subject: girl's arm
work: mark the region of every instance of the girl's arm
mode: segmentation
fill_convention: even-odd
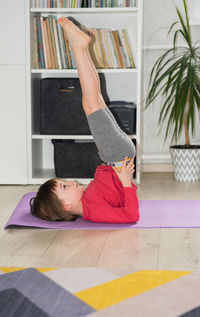
[[[118,169],[114,167],[113,168],[115,171],[118,177],[121,182],[123,187],[131,187],[131,182],[133,175],[134,169],[133,158],[131,159],[129,163],[127,163],[127,156],[126,156],[123,163],[122,167],[120,171],[118,171]]]
[[[92,207],[92,212],[87,215],[83,215],[83,219],[85,220],[89,220],[93,222],[110,223],[134,223],[138,221],[139,219],[139,203],[136,190],[137,190],[137,187],[132,182],[131,187],[124,187],[124,205],[121,207],[114,207],[109,204],[106,200],[102,200],[97,207],[96,204],[93,209]]]

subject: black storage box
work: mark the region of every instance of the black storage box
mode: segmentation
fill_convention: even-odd
[[[128,134],[135,134],[136,132],[136,106],[133,102],[117,101],[113,101],[111,102],[107,102],[107,105],[110,110],[115,118],[121,129]]]
[[[79,78],[45,78],[40,81],[40,134],[67,135],[91,135],[91,133],[85,113],[82,106],[82,93]],[[136,107],[134,103],[122,101],[114,101],[110,102],[105,102],[113,114],[120,127],[128,134],[135,133],[136,131]],[[107,99],[103,87],[102,88],[102,93],[105,100]]]
[[[98,155],[98,151],[96,145],[93,140],[59,140],[52,140],[54,147],[54,159],[55,171],[56,177],[63,178],[93,178],[97,166],[103,164],[101,163],[105,163],[100,159]],[[136,157],[134,158],[135,170],[133,177],[136,177]],[[136,141],[134,138],[133,142],[136,147]]]
[[[54,145],[54,157],[55,171],[56,177],[63,178],[94,178],[95,168],[103,162],[98,155],[98,151],[96,145],[93,140],[83,140],[85,141],[79,140],[51,140]]]
[[[91,135],[90,129],[88,123],[85,113],[82,107],[82,95],[80,83],[79,78],[45,78],[40,81],[40,134],[46,134],[63,135],[67,134],[72,135]]]

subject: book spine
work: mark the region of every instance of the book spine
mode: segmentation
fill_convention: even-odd
[[[97,50],[97,54],[99,66],[100,68],[104,68],[103,60],[100,44],[98,34],[97,29],[93,29],[95,34],[95,36],[96,42],[95,40]]]
[[[120,50],[120,48],[118,40],[117,32],[115,29],[113,32],[112,30],[113,37],[115,44],[115,46],[119,62],[120,66],[120,68],[124,68],[124,66]]]
[[[36,17],[34,17],[34,68],[38,69],[40,68],[39,65],[38,47],[38,41],[37,28],[37,24]]]
[[[55,69],[55,65],[53,53],[52,39],[49,25],[49,18],[47,18],[46,22],[47,34],[48,40],[49,52],[51,64],[51,68]]]
[[[64,68],[65,70],[66,66],[66,65],[64,57],[64,53],[62,40],[61,33],[62,30],[60,25],[58,24],[57,23],[58,31],[58,38],[60,50],[61,59],[62,63],[62,68]]]
[[[114,30],[113,30],[110,32],[113,45],[114,50],[114,54],[117,61],[117,66],[118,64],[117,68],[120,68],[120,64],[119,57],[117,53],[116,43],[114,37],[114,33],[113,35]]]
[[[124,36],[126,46],[128,54],[132,67],[135,68],[135,64],[133,58],[132,53],[130,48],[128,36],[127,29],[122,29]]]
[[[41,32],[42,38],[43,47],[44,55],[45,64],[45,68],[48,69],[48,63],[47,54],[46,45],[46,41],[44,32],[44,28],[43,17],[40,17]]]
[[[104,29],[103,33],[104,35],[105,44],[107,48],[108,55],[110,68],[114,68],[112,57],[111,51],[109,43],[108,34],[108,30]]]
[[[121,30],[119,30],[120,37],[123,48],[124,55],[126,60],[127,68],[132,68],[132,66],[130,62],[127,50],[125,41],[123,31]]]
[[[102,54],[103,58],[103,64],[104,64],[103,68],[108,68],[108,65],[105,52],[102,38],[101,29],[97,29],[99,40]]]
[[[53,36],[51,26],[51,17],[49,14],[47,21],[47,27],[48,35],[49,43],[50,53],[52,64],[52,68],[55,69],[56,67],[55,57],[54,52],[53,41],[54,43]]]
[[[53,25],[54,31],[55,41],[56,51],[58,64],[58,68],[61,69],[62,69],[62,65],[60,55],[60,51],[58,39],[57,26],[57,22],[55,17],[53,17]]]
[[[72,69],[71,56],[70,57],[69,45],[68,41],[64,33],[65,48],[66,46],[67,60],[68,68],[71,69]]]
[[[119,68],[119,65],[118,58],[117,58],[115,46],[112,34],[112,30],[108,30],[107,35],[108,35],[108,39],[109,41],[112,54],[112,56],[114,68]]]
[[[106,44],[105,34],[105,30],[103,29],[101,29],[102,40],[105,53],[107,62],[107,68],[111,68],[110,65],[109,52],[108,48]]]
[[[122,58],[124,66],[124,68],[127,68],[128,65],[126,61],[126,57],[124,52],[122,43],[119,30],[117,30],[117,34],[119,45]]]
[[[41,68],[44,69],[45,69],[44,51],[43,50],[42,36],[41,31],[40,18],[38,17],[40,16],[36,17],[37,23],[38,38],[39,44],[39,53]]]
[[[48,65],[48,69],[51,69],[52,67],[52,65],[50,55],[49,43],[48,38],[47,23],[47,21],[45,17],[43,21],[44,27],[44,34],[46,47],[47,57]]]
[[[53,53],[53,57],[55,68],[56,69],[58,69],[57,55],[56,53],[55,38],[54,30],[53,25],[53,21],[52,16],[49,16],[49,23],[50,31],[52,39],[52,45]]]
[[[72,65],[72,69],[77,69],[76,61],[75,61],[73,53],[69,44],[69,48],[71,59]]]
[[[61,31],[60,33],[61,39],[63,50],[65,64],[65,68],[69,69],[67,68],[69,68],[68,59],[66,46],[64,33],[63,28],[59,31]]]

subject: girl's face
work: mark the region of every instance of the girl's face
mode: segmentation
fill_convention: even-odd
[[[74,207],[78,206],[80,202],[84,191],[84,187],[83,185],[79,185],[77,181],[71,181],[73,180],[68,181],[57,179],[56,178],[57,186],[55,191],[58,198],[62,203],[65,207],[66,206],[68,205],[69,209],[73,209],[74,209]],[[70,208],[70,204],[71,206],[71,208]]]

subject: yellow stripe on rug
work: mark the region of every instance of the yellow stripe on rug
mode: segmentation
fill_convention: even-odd
[[[31,267],[0,267],[0,271],[2,271],[4,273],[9,273],[22,270],[28,269]],[[55,268],[34,268],[40,272],[45,272],[57,269]]]
[[[188,274],[192,273],[192,271],[160,271],[142,270],[108,282],[85,290],[73,294],[97,310],[103,309],[127,299],[138,295],[144,292],[174,280],[182,277]]]

